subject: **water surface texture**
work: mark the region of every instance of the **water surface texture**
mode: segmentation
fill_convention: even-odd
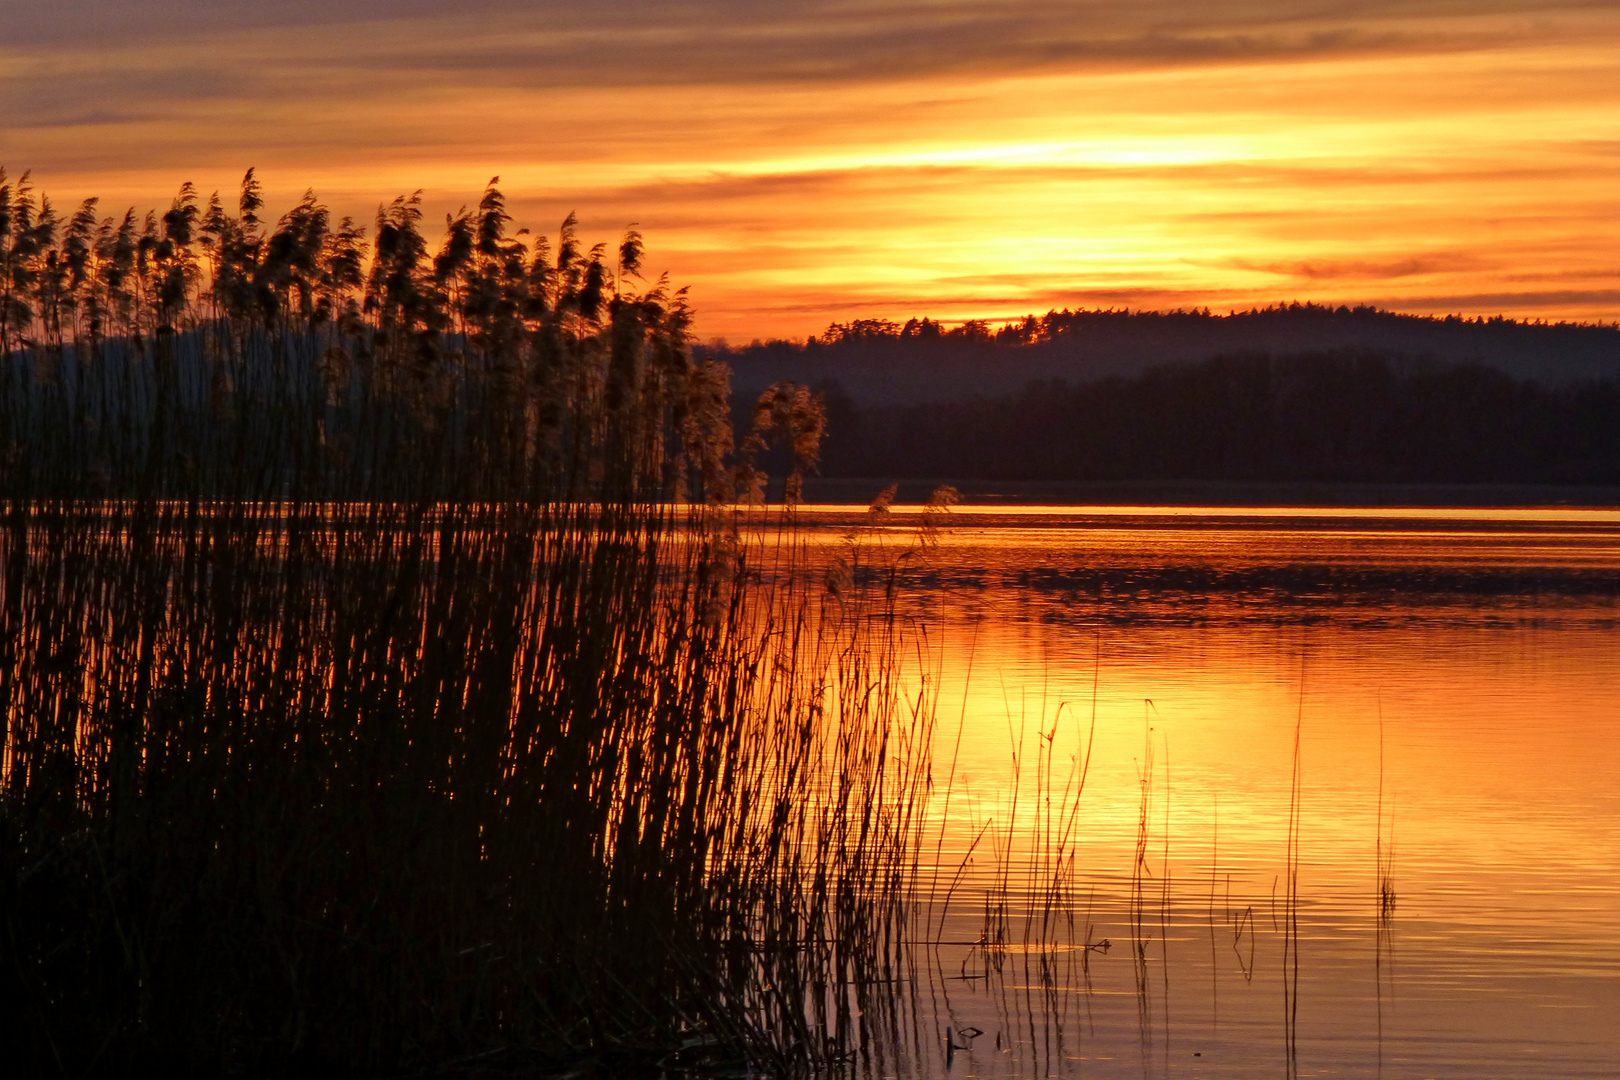
[[[920,512],[822,508],[804,515],[817,542],[857,564],[898,567],[908,612],[927,633],[915,689],[939,695],[932,800],[913,964],[894,1050],[872,1050],[880,1074],[977,1076],[1614,1076],[1620,1053],[1620,512],[1575,510],[956,508],[923,548]]]

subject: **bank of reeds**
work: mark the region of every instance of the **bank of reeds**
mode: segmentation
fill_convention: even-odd
[[[632,1071],[748,1064],[781,1072],[836,1065],[873,1050],[901,953],[931,715],[897,694],[901,631],[888,594],[853,581],[834,594],[796,567],[798,545],[777,519],[725,505],[761,479],[731,452],[723,369],[691,363],[682,301],[661,284],[633,293],[641,240],[584,253],[567,222],[555,250],[509,237],[498,190],[449,223],[439,255],[430,257],[411,198],[381,209],[369,256],[353,223],[334,224],[312,196],[268,228],[250,174],[233,215],[185,190],[166,214],[98,221],[91,203],[66,223],[14,186],[0,193],[6,336],[0,383],[0,706],[5,723],[0,775],[0,1005],[11,1064],[35,1075],[117,1075],[145,1066],[213,1074],[399,1074],[598,1066]],[[753,447],[786,437],[799,467],[813,458],[814,402],[760,409]]]

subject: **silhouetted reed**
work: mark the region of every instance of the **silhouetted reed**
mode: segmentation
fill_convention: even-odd
[[[748,460],[732,461],[725,369],[690,360],[683,298],[661,283],[636,293],[641,237],[583,252],[570,217],[553,249],[507,237],[502,197],[492,183],[476,210],[450,217],[439,255],[430,257],[414,196],[381,208],[368,255],[360,229],[307,198],[271,227],[251,172],[232,216],[186,187],[165,214],[98,220],[92,200],[65,224],[25,187],[0,185],[5,338],[0,341],[0,695],[6,721],[0,775],[0,992],[12,1064],[41,1074],[122,1074],[141,1066],[251,1074],[456,1071],[598,1065],[631,1069],[748,1064],[781,1072],[851,1061],[893,1012],[885,982],[897,978],[926,774],[932,703],[897,696],[902,631],[889,593],[852,578],[835,595],[804,573],[801,544],[777,516],[727,507]],[[795,462],[811,454],[809,399],[786,387]]]

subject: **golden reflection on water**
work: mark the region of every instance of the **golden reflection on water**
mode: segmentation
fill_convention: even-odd
[[[1172,1050],[1229,1010],[1227,1034],[1199,1070],[1250,1069],[1281,1041],[1280,964],[1296,725],[1299,733],[1299,1068],[1359,1074],[1374,1060],[1361,1052],[1375,1037],[1386,1059],[1453,1075],[1603,1075],[1620,1043],[1620,727],[1620,511],[1044,508],[959,511],[924,551],[915,511],[865,517],[845,509],[804,515],[830,551],[899,569],[908,616],[923,633],[940,697],[932,813],[943,881],[957,883],[949,911],[933,917],[944,939],[970,944],[984,933],[986,892],[1010,880],[1013,909],[1040,908],[1038,881],[1083,766],[1070,893],[1092,940],[1136,941],[1153,967],[1149,995],[1120,954],[1092,953],[1090,982],[1057,983],[1092,1009],[1090,1050],[1042,1058],[1030,1043],[1017,1064],[996,1059],[1006,1076],[1081,1067],[1125,1054],[1158,1071],[1181,1061]],[[1388,964],[1377,969],[1379,850],[1392,854]],[[970,979],[953,998],[978,1027],[1008,1021]],[[1144,838],[1147,908],[1146,932],[1129,921],[1133,870]],[[1139,1002],[1139,1012],[1095,1015],[1109,994]],[[1256,949],[1261,970],[1244,977],[1243,950]],[[1379,981],[1402,1003],[1390,1014]],[[1013,917],[1009,935],[1021,947],[1023,924]],[[949,955],[940,972],[973,960]]]

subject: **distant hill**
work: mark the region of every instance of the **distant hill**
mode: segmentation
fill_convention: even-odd
[[[1620,485],[1620,380],[1611,378],[1549,387],[1483,366],[1394,359],[1373,350],[1333,350],[1282,355],[1248,353],[1156,367],[1144,373],[1079,383],[1035,381],[1016,393],[929,404],[861,405],[832,386],[824,388],[828,419],[819,475],[825,478],[938,478],[956,481],[1082,483],[1197,482],[1221,484]]]
[[[788,379],[811,384],[834,382],[857,404],[867,406],[943,403],[1016,394],[1035,381],[1091,382],[1109,376],[1134,376],[1161,365],[1189,363],[1239,353],[1281,356],[1360,349],[1445,366],[1480,365],[1549,387],[1620,377],[1620,326],[1402,315],[1373,308],[1294,304],[1225,315],[1202,312],[1056,311],[1000,327],[974,322],[950,329],[924,318],[901,324],[873,319],[835,325],[806,343],[770,342],[738,347],[712,346],[699,350],[731,364],[737,396],[746,401],[772,383]]]

